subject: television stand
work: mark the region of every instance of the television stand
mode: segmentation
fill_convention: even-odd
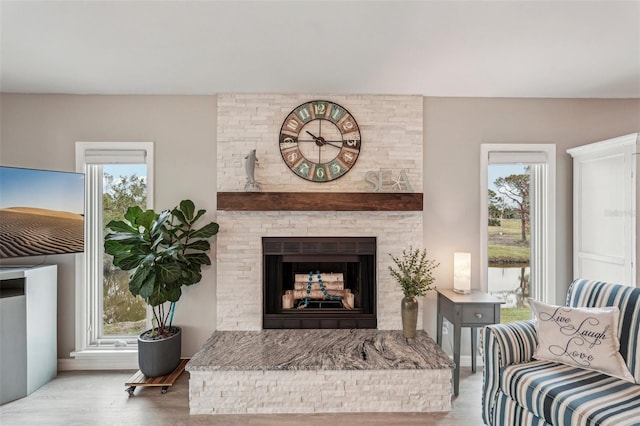
[[[0,267],[0,404],[19,399],[32,393],[57,375],[57,265],[40,265],[31,267]]]

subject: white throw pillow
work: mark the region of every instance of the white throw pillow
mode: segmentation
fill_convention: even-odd
[[[550,305],[528,298],[529,303],[536,317],[536,328],[538,339],[538,345],[534,354],[536,359],[556,362],[600,372],[634,383],[634,378],[630,373],[619,351],[620,344],[617,334],[618,330],[619,312],[619,307],[578,308]]]

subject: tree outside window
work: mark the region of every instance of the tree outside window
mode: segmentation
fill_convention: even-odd
[[[133,296],[129,291],[128,286],[130,271],[123,271],[112,264],[112,256],[105,253],[103,257],[103,335],[115,336],[138,335],[146,329],[146,305],[142,298]],[[127,166],[105,165],[103,195],[103,236],[107,231],[105,225],[115,219],[120,219],[125,213],[128,207],[136,205],[146,210],[147,187],[145,179],[135,174],[123,175],[124,170],[118,170]],[[120,173],[119,177],[114,175]]]
[[[489,291],[503,298],[509,306],[502,309],[503,322],[521,319],[529,319],[531,313],[525,303],[526,298],[530,296],[530,276],[529,272],[530,260],[530,182],[529,166],[524,166],[521,173],[504,174],[496,177],[488,191],[489,204],[488,209],[488,268],[500,270],[505,279],[512,280],[507,283],[495,282],[489,282]]]

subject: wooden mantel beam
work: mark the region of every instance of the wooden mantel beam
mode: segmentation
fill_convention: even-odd
[[[222,211],[423,211],[423,193],[407,193],[393,192],[389,193],[373,192],[360,193],[350,192],[333,193],[329,192],[217,192],[217,210]]]

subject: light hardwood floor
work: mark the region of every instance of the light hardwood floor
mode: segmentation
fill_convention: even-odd
[[[374,425],[479,426],[483,424],[481,418],[481,399],[482,373],[481,368],[473,375],[469,367],[462,367],[460,378],[460,395],[452,400],[453,410],[448,413],[419,413],[397,414],[392,413],[289,415],[234,415],[190,416],[188,402],[188,372],[184,372],[175,384],[164,396],[157,387],[137,388],[132,398],[126,393],[124,384],[134,372],[61,372],[58,377],[26,398],[0,406],[0,422],[1,426],[82,425],[143,425],[147,426],[164,425],[178,426],[185,425],[261,425],[270,426],[317,425],[327,426],[348,425],[353,426]]]

